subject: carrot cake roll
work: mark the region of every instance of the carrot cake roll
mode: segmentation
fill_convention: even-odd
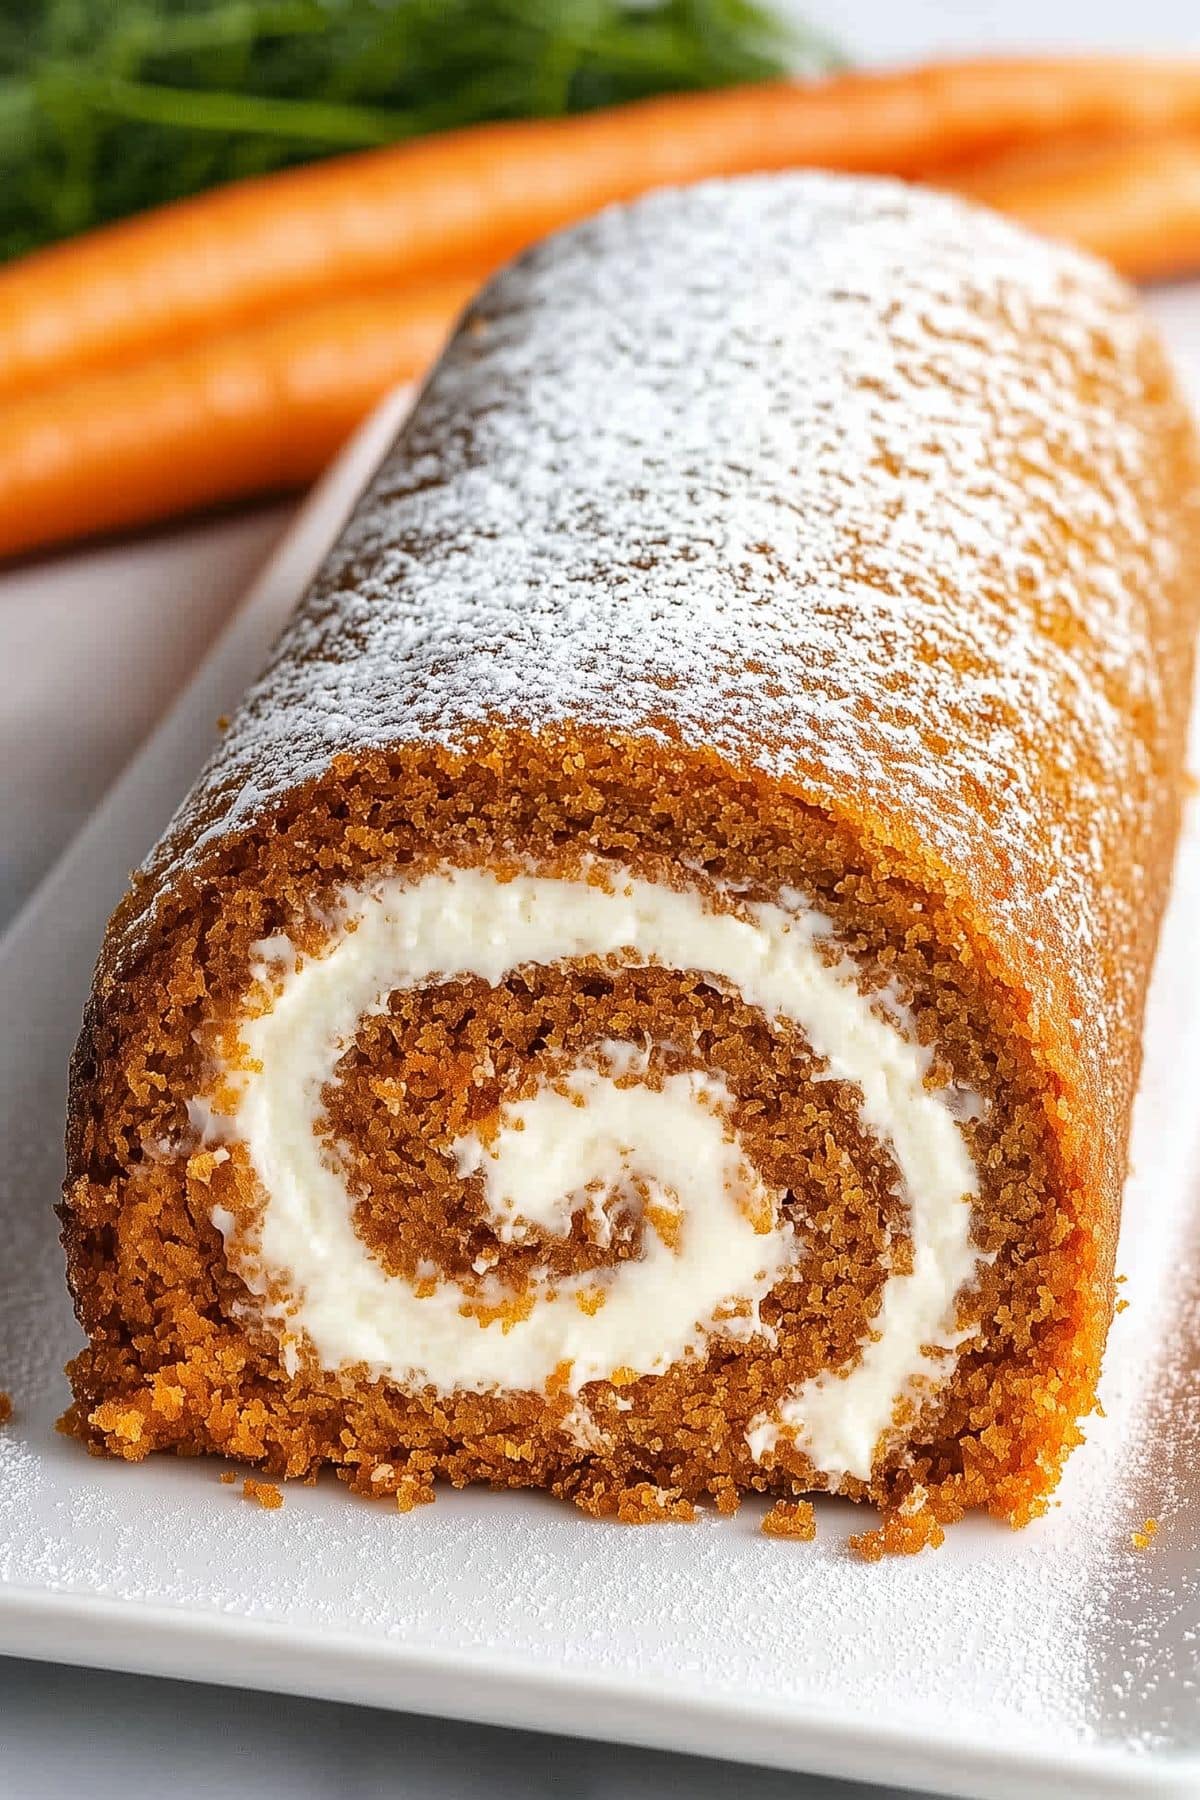
[[[422,1499],[436,1479],[543,1488],[617,1518],[687,1517],[696,1501],[836,1492],[883,1508],[892,1542],[911,1547],[972,1506],[1020,1523],[1041,1508],[1090,1408],[1114,1298],[1113,1261],[1144,1000],[1177,826],[1200,548],[1197,441],[1156,339],[1112,274],[955,201],[890,183],[798,174],[662,192],[551,239],[498,276],[472,307],[266,668],[108,928],[73,1069],[64,1227],[71,1284],[89,1344],[73,1363],[69,1428],[97,1452],[213,1452],[292,1477],[333,1465],[359,1492]]]

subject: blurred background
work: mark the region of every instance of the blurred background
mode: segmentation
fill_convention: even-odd
[[[479,279],[541,232],[658,181],[800,163],[881,170],[950,186],[1109,256],[1142,285],[1193,385],[1200,370],[1200,8],[1187,0],[668,0],[5,0],[0,17],[0,926],[9,921],[182,686],[293,519],[300,496],[389,387],[417,382]],[[277,1698],[0,1661],[0,1791],[111,1795],[167,1784],[186,1795],[637,1795],[674,1787],[698,1796],[865,1796],[862,1788]]]
[[[1191,0],[1036,0],[9,0],[0,10],[0,662],[8,689],[0,717],[0,923],[11,917],[183,681],[293,513],[295,501],[386,389],[418,379],[476,284],[524,243],[596,206],[666,180],[807,162],[916,176],[956,187],[1111,256],[1136,279],[1179,278],[1200,263],[1200,78],[1184,53],[1200,49],[1200,11]],[[1081,56],[1116,55],[1098,74]]]

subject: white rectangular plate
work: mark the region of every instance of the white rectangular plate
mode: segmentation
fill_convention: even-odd
[[[263,1512],[217,1481],[218,1464],[161,1458],[136,1466],[92,1460],[53,1429],[68,1396],[61,1368],[79,1341],[65,1293],[52,1207],[60,1180],[65,1070],[103,923],[131,867],[159,831],[329,540],[399,415],[395,404],[366,428],[321,489],[194,681],[9,934],[0,954],[0,1382],[14,1393],[15,1418],[0,1434],[0,1651],[339,1698],[980,1795],[1025,1795],[1052,1781],[1066,1794],[1194,1793],[1200,1777],[1197,1671],[1200,1611],[1200,1416],[1194,1376],[1200,1285],[1191,1257],[1200,1238],[1200,828],[1190,823],[1156,979],[1122,1254],[1131,1306],[1115,1323],[1105,1381],[1106,1419],[1093,1423],[1050,1515],[1021,1534],[978,1520],[955,1529],[942,1552],[868,1568],[847,1555],[852,1508],[823,1504],[816,1545],[782,1544],[759,1535],[760,1505],[732,1519],[639,1529],[592,1521],[542,1497],[453,1492],[409,1516],[352,1497],[335,1481],[288,1489],[282,1511]],[[1151,1550],[1134,1553],[1130,1532],[1151,1514],[1161,1522]]]

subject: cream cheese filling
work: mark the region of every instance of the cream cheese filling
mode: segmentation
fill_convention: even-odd
[[[391,992],[471,975],[497,985],[516,969],[592,957],[699,972],[773,1018],[795,1021],[831,1077],[857,1085],[861,1126],[888,1146],[898,1166],[911,1223],[912,1271],[890,1270],[873,1330],[853,1364],[793,1386],[746,1434],[756,1458],[793,1442],[827,1478],[866,1477],[901,1403],[946,1379],[961,1339],[955,1302],[985,1259],[970,1237],[977,1175],[956,1117],[961,1097],[924,1086],[929,1057],[896,1016],[859,991],[853,961],[830,954],[831,924],[797,892],[727,910],[705,892],[649,882],[618,869],[598,881],[445,867],[419,877],[342,893],[337,921],[321,954],[300,960],[285,937],[260,945],[266,1009],[240,1021],[243,1067],[219,1071],[237,1101],[212,1130],[244,1145],[264,1194],[253,1235],[215,1208],[231,1263],[285,1333],[304,1333],[323,1368],[359,1365],[406,1388],[543,1390],[552,1378],[574,1391],[591,1380],[660,1373],[687,1354],[703,1355],[708,1336],[756,1329],[758,1305],[797,1257],[797,1236],[743,1154],[730,1124],[730,1095],[717,1079],[691,1070],[653,1086],[636,1080],[637,1047],[609,1043],[553,1084],[503,1108],[496,1133],[453,1146],[461,1173],[483,1173],[485,1201],[501,1240],[533,1227],[565,1234],[575,1210],[630,1190],[655,1218],[677,1217],[677,1230],[644,1229],[641,1256],[583,1276],[539,1282],[527,1312],[482,1325],[464,1288],[444,1275],[419,1285],[387,1273],[355,1232],[346,1180],[317,1133],[322,1091],[365,1016],[385,1009]]]

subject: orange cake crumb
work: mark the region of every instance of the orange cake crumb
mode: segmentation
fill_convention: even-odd
[[[248,1476],[243,1482],[242,1492],[245,1498],[255,1500],[264,1510],[277,1510],[284,1505],[283,1495],[277,1485]]]
[[[1158,1520],[1149,1517],[1144,1522],[1140,1530],[1133,1531],[1131,1537],[1133,1548],[1139,1552],[1148,1548],[1158,1530]]]
[[[219,1481],[224,1485],[231,1485],[235,1484],[237,1478],[234,1472],[230,1471],[223,1471],[219,1477]]]
[[[417,1507],[433,1503],[436,1497],[433,1486],[427,1482],[406,1479],[401,1481],[394,1491],[398,1511],[405,1514]]]
[[[581,1510],[597,1518],[615,1519],[624,1524],[645,1524],[665,1522],[694,1522],[697,1515],[694,1503],[678,1487],[664,1487],[647,1480],[618,1488],[598,1474],[572,1491],[571,1497]]]
[[[676,1488],[666,1489],[649,1482],[642,1482],[620,1494],[617,1503],[616,1516],[620,1522],[638,1524],[665,1521],[694,1523],[696,1512],[693,1503]]]
[[[760,1528],[762,1534],[773,1537],[793,1539],[807,1542],[815,1539],[817,1530],[815,1508],[809,1501],[779,1499],[763,1519]]]
[[[891,1555],[913,1555],[928,1547],[936,1548],[944,1542],[944,1528],[929,1508],[922,1504],[911,1508],[902,1507],[894,1511],[884,1511],[879,1528],[851,1535],[848,1540],[849,1548],[862,1560],[875,1563]]]

